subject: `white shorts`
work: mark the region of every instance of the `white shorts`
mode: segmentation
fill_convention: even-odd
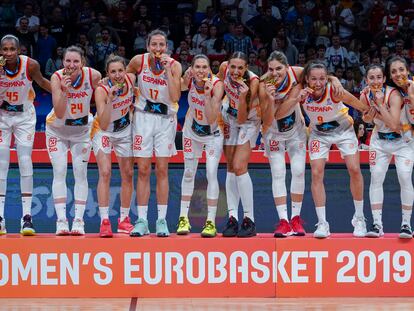
[[[224,125],[223,131],[224,133],[224,145],[230,145],[234,146],[239,145],[243,145],[247,142],[250,142],[250,148],[255,148],[257,139],[260,129],[261,120],[248,120],[243,124],[239,125],[234,117],[229,116],[227,112],[223,110],[222,113]]]
[[[329,159],[329,152],[332,145],[335,144],[340,151],[342,157],[355,154],[358,150],[358,142],[352,125],[350,125],[344,129],[340,127],[336,129],[331,132],[325,133],[321,133],[315,130],[311,130],[309,140],[309,155],[311,160],[322,159]]]
[[[214,157],[220,159],[222,153],[223,147],[223,142],[224,138],[223,134],[219,131],[215,134],[208,136],[203,137],[199,137],[195,134],[192,134],[192,130],[184,127],[183,134],[183,145],[184,157],[187,159],[201,158],[204,149],[207,157]]]
[[[46,143],[49,156],[52,164],[56,163],[62,159],[62,157],[67,157],[68,150],[70,150],[72,155],[72,160],[80,157],[84,163],[89,161],[91,149],[91,144],[90,140],[85,142],[76,142],[57,136],[53,135],[49,132],[46,132]]]
[[[264,155],[269,158],[275,158],[279,153],[283,153],[288,152],[290,158],[294,157],[294,155],[300,155],[303,160],[306,161],[306,141],[307,139],[305,130],[297,131],[295,135],[288,140],[279,141],[279,133],[269,130],[263,135],[265,150]]]
[[[410,145],[401,138],[396,140],[391,141],[378,138],[378,133],[373,133],[370,143],[369,150],[369,156],[370,170],[371,172],[377,170],[387,171],[390,161],[393,155],[395,159],[395,164],[401,171],[406,172],[412,172],[413,168],[414,155],[413,150]]]
[[[144,112],[139,110],[135,110],[132,123],[133,143],[133,156],[136,157],[146,157],[144,158],[152,157],[154,152],[156,157],[170,157],[176,154],[175,141],[177,123],[177,119],[176,115],[168,115],[168,116]]]
[[[96,157],[101,150],[105,154],[111,154],[112,149],[114,150],[117,157],[132,157],[132,128],[133,127],[129,126],[121,131],[116,133],[99,130],[95,133],[92,139],[93,150]]]
[[[0,148],[10,148],[11,138],[12,133],[14,134],[17,145],[31,147],[33,146],[35,132],[36,120],[36,114],[35,109],[32,105],[27,110],[22,112],[8,112],[0,108]]]

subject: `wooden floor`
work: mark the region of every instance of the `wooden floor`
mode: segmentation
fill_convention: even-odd
[[[82,299],[0,299],[0,310],[20,311],[42,311],[47,310],[67,311],[90,310],[102,311],[103,310],[127,310],[151,311],[155,310],[178,311],[255,311],[269,310],[288,311],[304,310],[309,311],[323,311],[327,310],[350,311],[355,311],[359,310],[364,311],[405,311],[414,310],[414,298],[322,298],[270,299],[252,299],[248,298],[238,299],[152,299],[128,299],[124,298],[116,299]]]

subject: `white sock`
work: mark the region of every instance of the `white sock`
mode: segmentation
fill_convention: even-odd
[[[373,223],[382,226],[382,209],[374,209],[376,210],[372,210],[373,219]]]
[[[215,223],[216,214],[217,208],[217,206],[208,206],[208,209],[207,220],[213,221],[211,222]]]
[[[130,208],[129,207],[123,208],[125,207],[121,207],[120,210],[120,221],[122,221],[127,217],[128,217],[130,212]]]
[[[292,208],[292,212],[291,219],[295,217],[296,216],[300,216],[302,206],[302,202],[296,202],[292,201],[291,204]]]
[[[185,201],[181,200],[180,209],[180,217],[188,217],[190,202],[191,201]]]
[[[280,205],[276,206],[277,212],[280,220],[285,219],[283,220],[288,220],[287,207],[287,205],[285,204]]]
[[[138,205],[137,208],[138,214],[138,218],[143,218],[141,219],[147,220],[148,205],[144,206],[142,206]]]
[[[101,224],[104,219],[109,219],[109,207],[99,207],[99,211],[101,219]]]
[[[58,221],[59,220],[66,220],[66,203],[55,203],[55,208]]]
[[[228,209],[229,217],[234,217],[237,221],[238,219],[238,207],[240,199],[240,197],[239,193],[235,174],[231,172],[227,172],[226,179],[226,189],[227,205]]]
[[[320,206],[322,207],[316,207],[316,211],[318,219],[318,222],[321,223],[325,223],[326,221],[326,210],[325,206]]]
[[[26,215],[31,215],[31,214],[32,196],[22,196],[22,200],[23,216]]]
[[[85,210],[85,204],[76,204],[75,202],[75,219],[83,219],[84,214]]]
[[[0,196],[0,215],[4,220],[4,212],[5,200],[5,196]]]
[[[158,211],[158,219],[164,219],[166,218],[167,210],[167,205],[163,205],[159,204],[157,205]]]
[[[360,201],[354,200],[355,214],[356,217],[364,217],[363,208],[363,200]]]
[[[254,222],[253,200],[253,188],[252,181],[250,177],[248,172],[244,174],[236,177],[239,194],[242,202],[243,207],[244,217],[248,217]]]
[[[411,220],[412,210],[410,210],[402,209],[402,225],[407,225],[411,227]]]

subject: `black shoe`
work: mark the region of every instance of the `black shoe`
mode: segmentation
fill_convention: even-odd
[[[238,232],[238,222],[236,218],[232,216],[228,219],[228,220],[225,228],[222,233],[223,237],[233,237],[237,236]]]
[[[413,237],[413,233],[410,226],[406,224],[405,224],[401,226],[401,228],[399,236],[400,238],[411,239]]]
[[[238,232],[237,236],[242,238],[245,237],[249,237],[256,236],[256,234],[255,223],[248,217],[244,217],[243,221],[241,225],[240,231]]]
[[[30,214],[29,216],[28,214],[24,216],[21,221],[21,229],[20,233],[24,236],[31,236],[35,235],[35,230],[32,222],[32,218]]]

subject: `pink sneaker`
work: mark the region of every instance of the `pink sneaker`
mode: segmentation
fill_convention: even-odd
[[[293,234],[292,229],[288,221],[284,219],[281,219],[276,228],[274,232],[274,237],[279,238],[287,237]]]
[[[122,221],[121,222],[119,217],[118,222],[118,227],[117,232],[119,233],[123,233],[128,234],[133,230],[134,226],[131,224],[130,219],[128,216]]]

